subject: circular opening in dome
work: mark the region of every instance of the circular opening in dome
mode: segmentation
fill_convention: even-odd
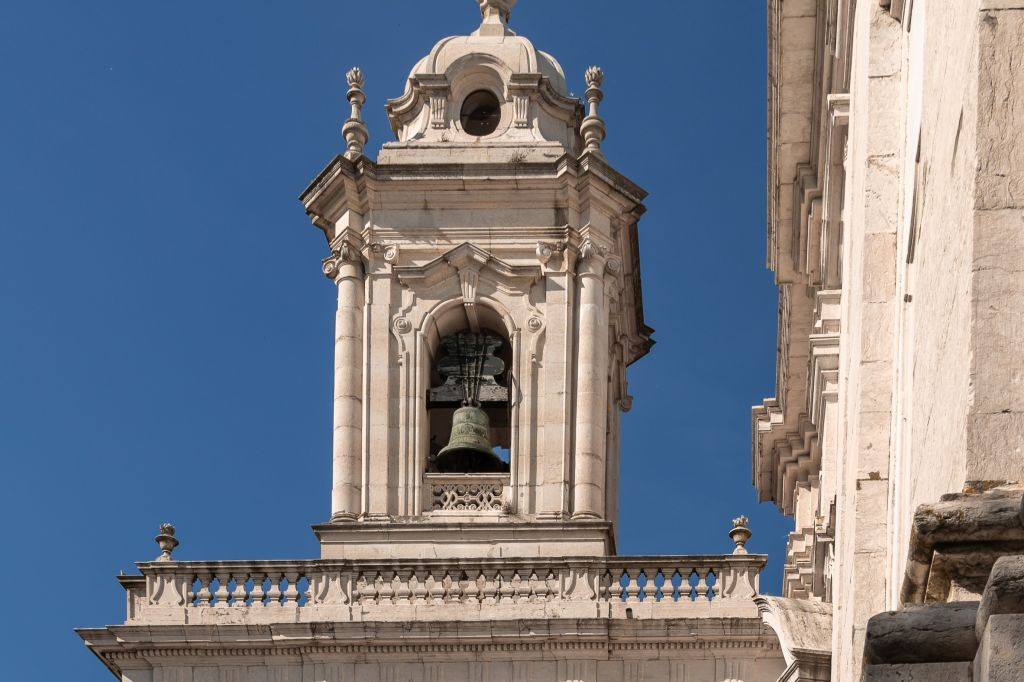
[[[498,98],[491,92],[487,90],[479,90],[472,93],[464,100],[461,110],[461,124],[464,131],[475,136],[487,136],[496,130],[501,118],[501,110]]]

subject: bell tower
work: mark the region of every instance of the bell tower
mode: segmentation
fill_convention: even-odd
[[[335,353],[332,508],[330,521],[314,527],[326,559],[540,556],[605,556],[615,553],[620,411],[630,409],[625,370],[654,344],[643,318],[637,232],[645,192],[611,167],[600,150],[606,127],[598,112],[603,75],[595,66],[585,71],[585,103],[571,96],[559,62],[508,28],[515,0],[478,0],[482,24],[470,35],[444,38],[412,68],[402,94],[385,105],[396,140],[384,144],[376,162],[363,154],[370,132],[362,119],[364,75],[356,68],[347,75],[352,113],[341,128],[348,148],[316,177],[300,197],[314,225],[325,233],[331,252],[322,269],[338,288]]]

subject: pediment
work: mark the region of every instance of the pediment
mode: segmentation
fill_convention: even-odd
[[[423,265],[413,266],[397,266],[392,270],[403,286],[419,288],[428,288],[458,275],[463,280],[467,273],[474,273],[508,289],[517,289],[525,291],[543,276],[541,266],[523,266],[510,264],[488,251],[468,242],[465,242]]]

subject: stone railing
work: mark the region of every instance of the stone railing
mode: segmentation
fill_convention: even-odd
[[[120,576],[128,598],[128,624],[274,623],[283,622],[434,620],[492,620],[534,618],[655,618],[738,615],[753,608],[751,599],[758,591],[758,576],[766,561],[765,555],[735,554],[724,555],[575,558],[433,559],[409,561],[341,561],[337,560],[182,562],[167,559],[138,564],[141,576]]]
[[[424,483],[430,495],[430,508],[432,512],[477,513],[492,512],[501,513],[506,505],[505,492],[508,488],[510,478],[508,473],[490,474],[441,474],[431,473],[424,475]]]

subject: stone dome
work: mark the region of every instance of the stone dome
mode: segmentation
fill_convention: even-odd
[[[564,96],[570,96],[562,67],[553,56],[535,48],[531,41],[507,29],[507,34],[499,36],[482,36],[477,33],[467,36],[450,36],[439,41],[426,56],[419,61],[410,72],[406,87],[407,92],[416,76],[446,75],[450,68],[468,55],[478,54],[489,54],[499,59],[514,73],[539,73],[549,79],[552,89]]]
[[[436,156],[448,158],[455,148],[473,148],[473,157],[482,160],[500,160],[507,156],[520,158],[523,154],[548,159],[567,153],[577,153],[580,145],[579,127],[583,112],[580,100],[570,96],[563,69],[551,55],[535,48],[531,41],[508,28],[508,19],[516,0],[478,0],[482,19],[479,28],[469,35],[442,38],[410,71],[402,96],[388,101],[387,111],[398,142],[384,144],[381,157],[393,162],[425,161]],[[488,117],[488,125],[482,127],[472,125],[476,115]],[[485,102],[467,113],[468,102]]]

